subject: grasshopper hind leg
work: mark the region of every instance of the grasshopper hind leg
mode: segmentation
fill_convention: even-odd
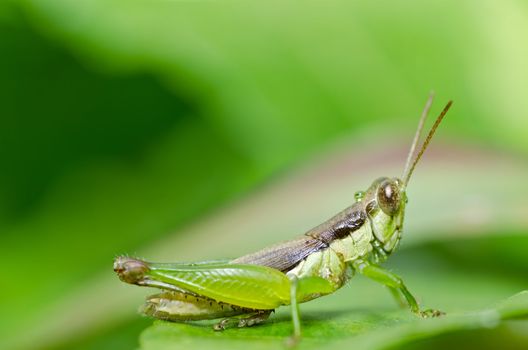
[[[248,327],[262,323],[268,319],[270,315],[274,310],[255,310],[249,313],[226,318],[222,320],[213,326],[214,331],[221,331],[227,328],[234,327],[242,328],[243,327]]]
[[[225,303],[216,301],[212,299],[188,293],[169,291],[147,297],[146,302],[140,311],[145,315],[167,321],[178,322],[208,320],[223,318],[221,321],[214,325],[214,330],[220,331],[230,327],[246,327],[255,325],[263,322],[267,320],[273,310],[258,310],[240,307]]]
[[[255,310],[240,307],[217,301],[209,298],[188,293],[170,291],[149,296],[140,310],[140,312],[148,316],[167,321],[179,322],[205,320],[216,319],[226,317],[230,317],[247,314]]]

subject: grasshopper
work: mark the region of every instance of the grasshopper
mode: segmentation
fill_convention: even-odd
[[[398,246],[402,235],[405,208],[407,201],[406,188],[416,165],[422,156],[435,132],[453,102],[449,101],[432,126],[417,155],[414,151],[418,142],[433,99],[431,93],[424,108],[407,157],[402,179],[383,177],[376,179],[367,190],[356,192],[354,204],[299,237],[232,260],[221,260],[190,263],[152,263],[124,256],[117,257],[114,262],[114,270],[122,281],[131,284],[159,288],[162,292],[148,297],[141,311],[146,315],[160,319],[179,322],[210,319],[222,319],[214,325],[214,330],[222,330],[228,327],[241,327],[250,326],[264,322],[277,307],[291,304],[291,315],[293,326],[293,339],[299,339],[301,335],[299,304],[333,293],[351,279],[356,272],[386,286],[399,301],[405,302],[413,313],[423,317],[440,316],[442,312],[432,309],[422,310],[400,277],[380,266]]]

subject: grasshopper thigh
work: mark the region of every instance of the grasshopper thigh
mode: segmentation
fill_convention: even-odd
[[[212,267],[185,269],[156,269],[152,269],[152,276],[167,284],[173,284],[197,294],[222,302],[253,309],[274,309],[281,305],[289,303],[289,286],[290,282],[286,275],[277,270],[263,266],[249,265],[226,264]]]
[[[225,263],[227,264],[197,265],[187,266],[151,263],[136,259],[129,258],[120,260],[115,269],[122,280],[128,283],[182,292],[187,291],[191,294],[207,297],[216,301],[247,308],[265,310],[274,309],[281,305],[289,304],[290,298],[289,294],[290,282],[285,274],[275,269],[263,266]]]

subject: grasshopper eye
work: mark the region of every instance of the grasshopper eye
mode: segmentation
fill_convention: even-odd
[[[398,185],[394,181],[388,180],[384,180],[379,186],[377,192],[377,200],[380,207],[383,212],[389,216],[393,216],[398,210],[400,206],[400,191]]]

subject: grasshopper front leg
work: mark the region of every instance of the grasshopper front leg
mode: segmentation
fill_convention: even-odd
[[[431,309],[421,310],[420,309],[415,297],[411,294],[401,278],[395,274],[381,267],[363,260],[356,260],[353,264],[354,269],[363,275],[386,286],[392,291],[397,290],[402,294],[412,312],[424,318],[431,317],[435,317],[443,315],[444,313],[438,310]]]

